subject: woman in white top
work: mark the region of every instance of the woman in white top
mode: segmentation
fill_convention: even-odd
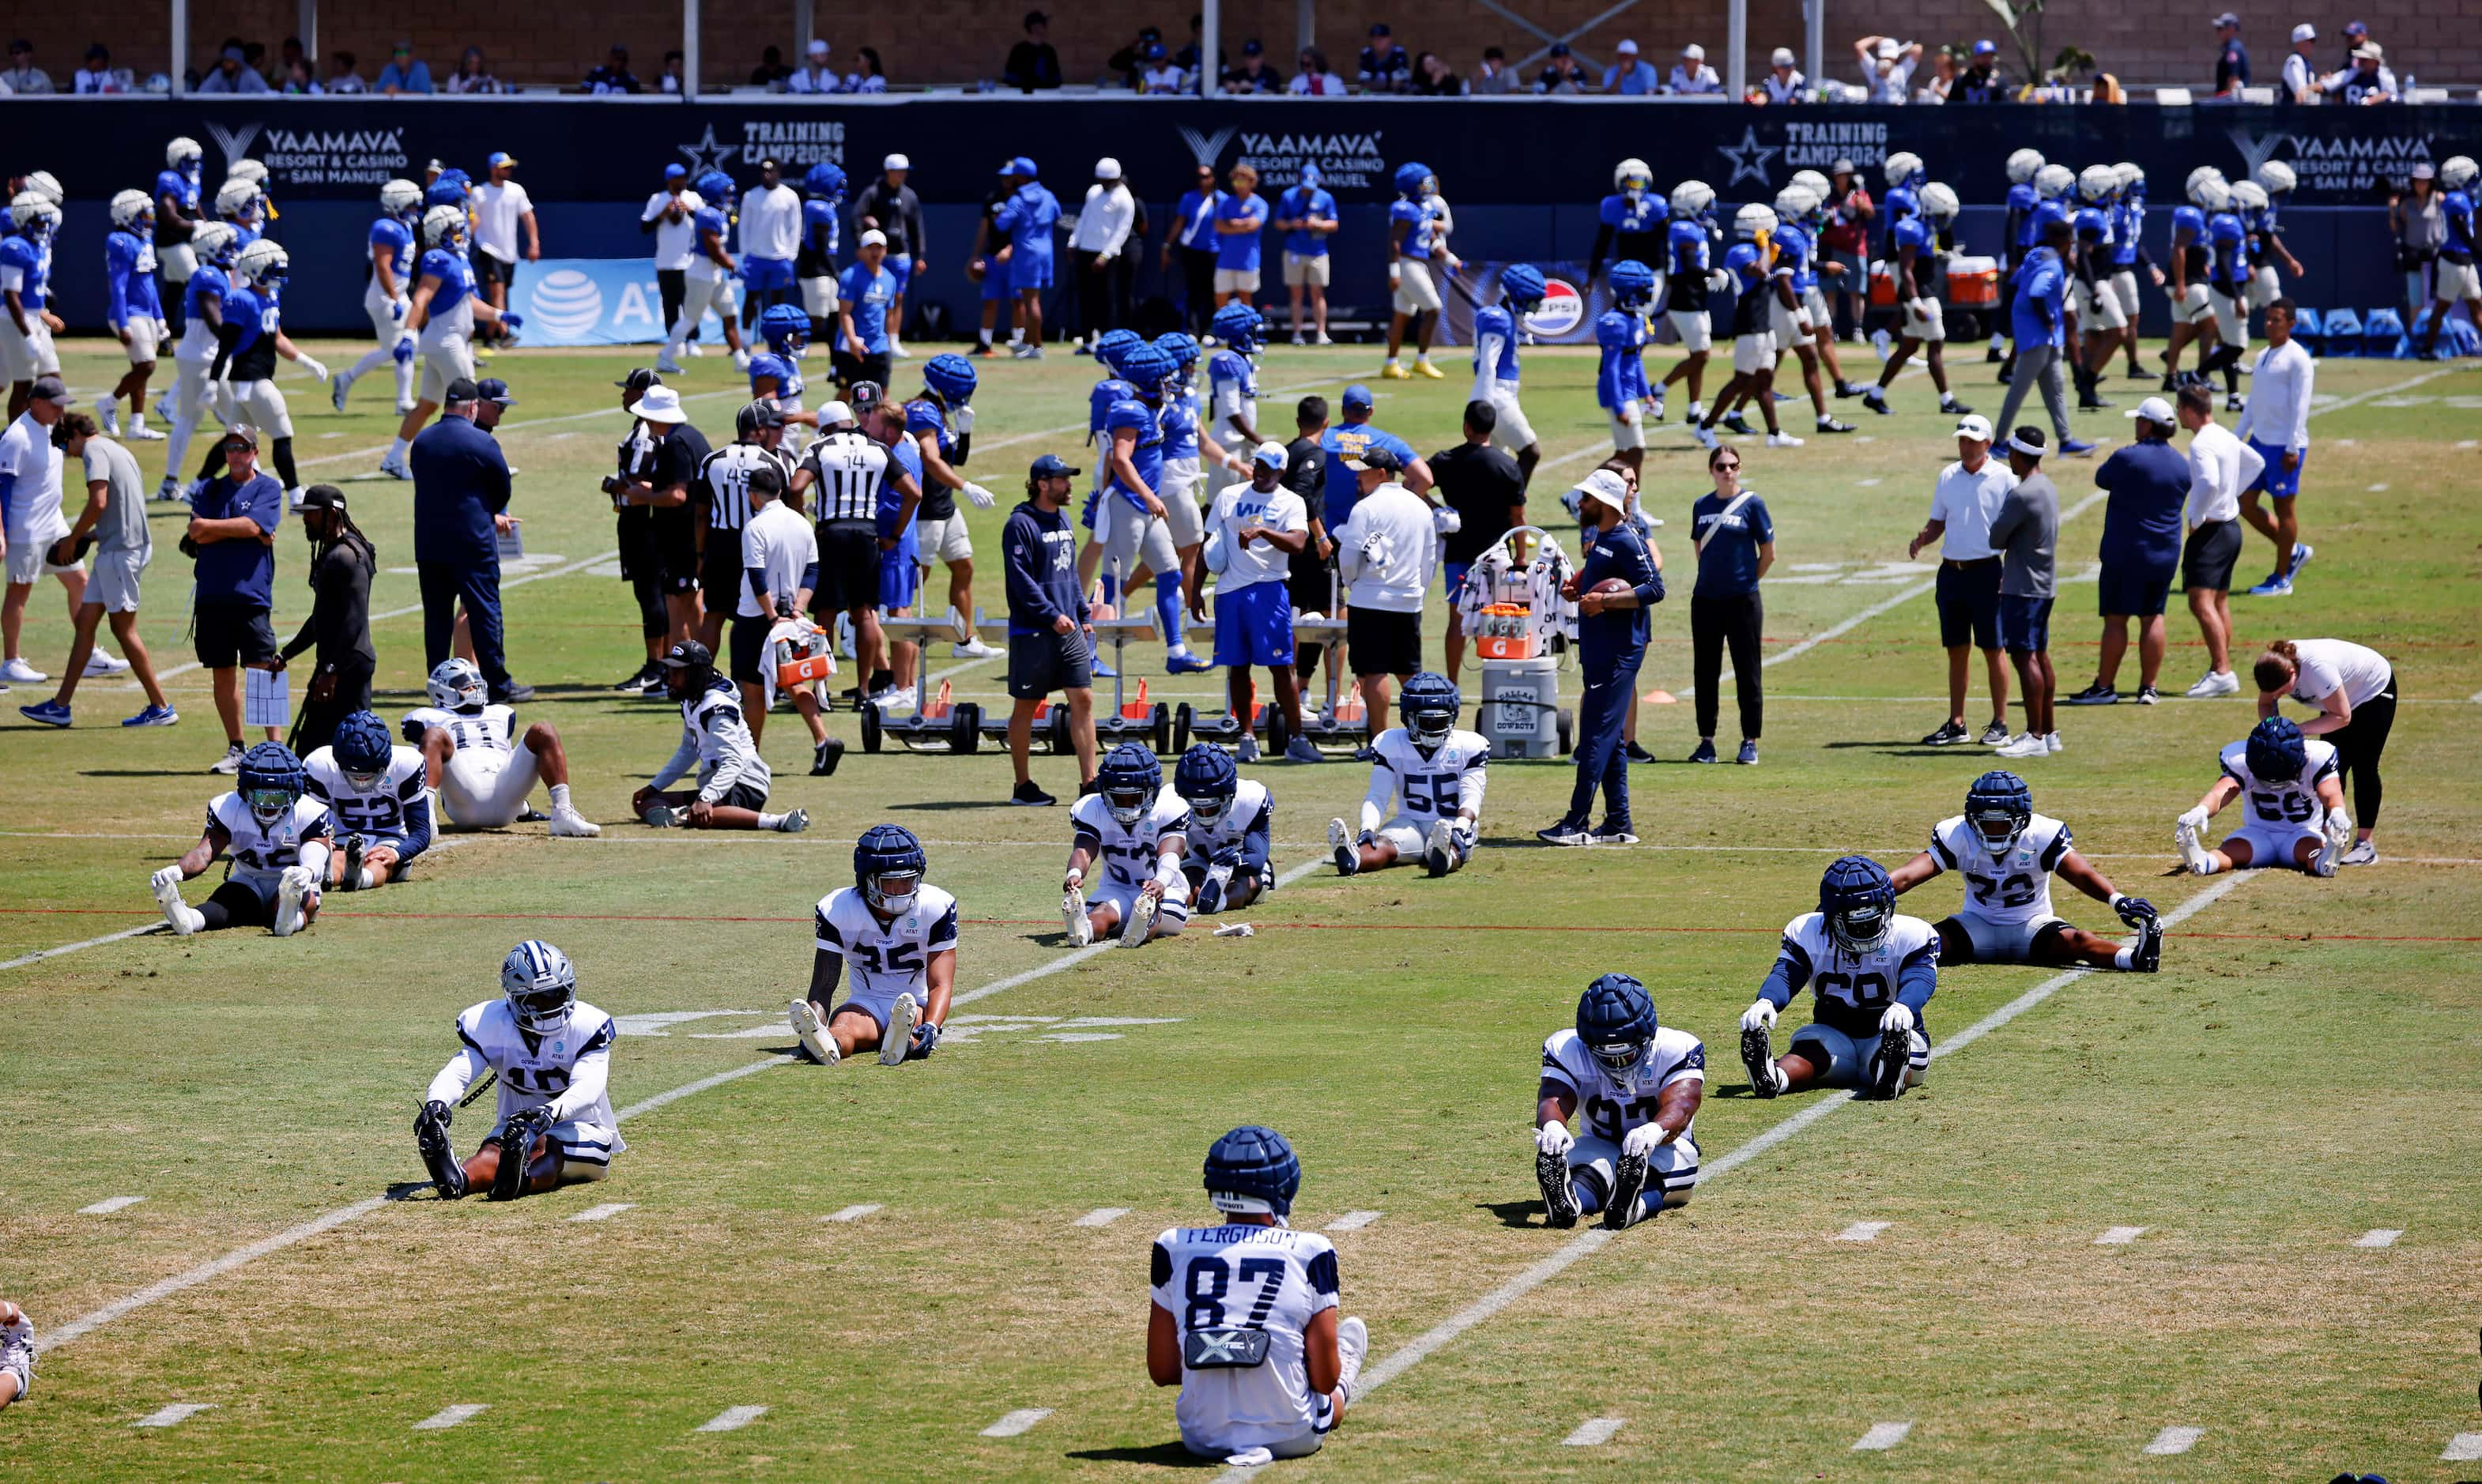
[[[2259,690],[2258,713],[2261,717],[2275,715],[2284,696],[2319,708],[2320,714],[2299,723],[2304,736],[2322,736],[2337,748],[2338,769],[2350,783],[2358,840],[2341,864],[2367,865],[2379,860],[2371,839],[2384,794],[2378,765],[2394,719],[2399,688],[2390,661],[2375,650],[2344,639],[2274,640],[2255,664],[2254,677]]]

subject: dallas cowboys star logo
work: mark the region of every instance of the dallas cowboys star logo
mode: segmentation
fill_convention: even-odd
[[[722,143],[715,139],[713,124],[705,125],[701,141],[677,146],[678,150],[689,162],[689,169],[692,179],[709,169],[722,169],[738,150],[737,146]]]
[[[1731,162],[1733,169],[1725,189],[1738,184],[1745,179],[1755,179],[1763,187],[1770,183],[1766,165],[1769,160],[1782,152],[1782,146],[1762,145],[1756,141],[1754,126],[1745,126],[1743,140],[1736,145],[1719,145],[1719,152]]]

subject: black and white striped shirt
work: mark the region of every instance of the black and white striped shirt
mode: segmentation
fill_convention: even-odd
[[[876,521],[879,493],[890,456],[886,446],[858,430],[847,430],[828,433],[809,446],[803,458],[803,466],[810,471],[817,485],[811,508],[816,521]]]
[[[775,467],[781,481],[778,493],[789,488],[794,466],[788,455],[754,444],[734,442],[711,453],[700,465],[697,483],[709,503],[709,530],[737,533],[746,526],[752,513],[749,498],[750,480],[754,470],[763,465]]]

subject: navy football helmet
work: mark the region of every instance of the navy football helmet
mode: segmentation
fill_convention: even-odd
[[[2020,776],[2006,770],[1991,770],[1978,777],[1968,789],[1965,809],[1967,820],[1994,860],[2005,855],[2030,824],[2032,813],[2030,789]]]
[[[927,871],[927,855],[916,836],[901,825],[877,824],[863,832],[857,843],[854,854],[856,883],[870,907],[884,917],[894,918],[911,909]]]
[[[1161,793],[1162,779],[1160,765],[1150,748],[1138,742],[1124,742],[1115,747],[1103,760],[1096,772],[1096,785],[1113,818],[1124,827],[1134,826],[1144,818]]]
[[[387,768],[393,756],[394,740],[384,721],[370,710],[359,710],[339,721],[330,741],[331,757],[356,788],[367,791]]]
[[[1895,892],[1887,871],[1866,856],[1847,855],[1834,862],[1821,876],[1817,910],[1824,916],[1831,940],[1845,953],[1859,955],[1874,951],[1887,938],[1895,911]]]
[[[1261,1125],[1239,1126],[1213,1143],[1204,1162],[1204,1185],[1212,1205],[1227,1212],[1287,1215],[1301,1181],[1301,1163],[1283,1135]]]
[[[1190,807],[1193,817],[1202,824],[1212,825],[1220,822],[1235,799],[1239,775],[1233,758],[1220,746],[1201,741],[1188,748],[1175,765],[1174,784],[1176,793]]]
[[[2259,780],[2272,783],[2298,779],[2307,765],[2306,742],[2297,725],[2286,716],[2273,716],[2262,719],[2254,727],[2246,742],[2246,761],[2252,774]]]
[[[239,768],[237,790],[260,827],[269,829],[286,817],[305,791],[307,779],[300,759],[284,744],[273,742],[259,742],[244,754]]]
[[[1626,974],[1607,973],[1589,985],[1577,1004],[1575,1033],[1604,1069],[1615,1078],[1624,1078],[1650,1054],[1658,1025],[1656,1009],[1640,980]]]
[[[1424,671],[1413,675],[1405,685],[1399,703],[1402,723],[1414,743],[1428,749],[1443,744],[1455,727],[1462,705],[1462,694],[1457,687],[1438,672]]]

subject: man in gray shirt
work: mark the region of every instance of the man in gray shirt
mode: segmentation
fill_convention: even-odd
[[[1989,541],[2003,559],[1998,602],[1998,626],[2002,643],[2016,670],[2027,716],[2026,733],[1997,748],[1996,756],[2020,760],[2062,750],[2054,719],[2055,676],[2047,649],[2047,627],[2054,600],[2054,560],[2059,516],[2057,489],[2040,468],[2047,445],[2040,428],[2019,427],[2007,442],[2010,466],[2019,482],[2005,494],[1990,527]]]
[[[73,643],[59,690],[51,701],[18,708],[28,719],[59,728],[71,725],[71,700],[94,652],[97,629],[107,622],[149,701],[145,709],[121,722],[124,727],[170,726],[179,719],[162,690],[137,628],[141,576],[151,558],[151,535],[146,518],[146,483],[133,454],[99,431],[91,416],[66,413],[57,430],[66,460],[81,460],[88,502],[67,534],[58,540],[51,556],[64,566],[79,559],[92,542],[94,570],[75,612]]]

